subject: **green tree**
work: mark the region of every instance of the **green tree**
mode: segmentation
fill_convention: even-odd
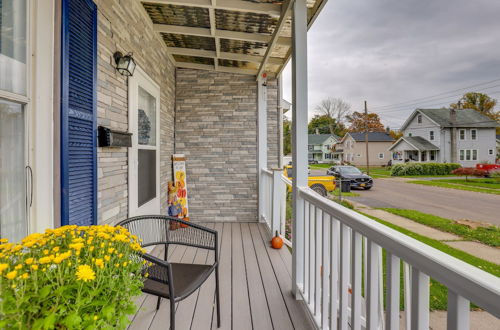
[[[330,134],[343,135],[344,131],[345,131],[345,127],[342,123],[338,124],[335,119],[330,117],[326,115],[315,115],[308,124],[308,134],[315,134],[317,130],[319,134]]]
[[[283,154],[288,156],[291,152],[291,121],[285,116],[283,116]]]

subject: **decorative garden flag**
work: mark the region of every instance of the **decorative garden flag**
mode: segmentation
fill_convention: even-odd
[[[184,154],[174,154],[172,159],[173,161],[174,188],[176,193],[177,201],[180,208],[178,216],[180,218],[188,220],[189,219],[188,204],[187,188],[186,179],[186,159]]]

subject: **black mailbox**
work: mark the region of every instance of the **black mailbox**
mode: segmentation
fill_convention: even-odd
[[[99,147],[131,147],[131,139],[132,133],[115,131],[105,127],[99,125],[98,130],[98,143]]]

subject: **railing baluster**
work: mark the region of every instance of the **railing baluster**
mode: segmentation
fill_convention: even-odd
[[[453,290],[448,289],[448,297],[447,320],[447,330],[468,330],[470,327],[470,303],[468,300],[452,291]]]
[[[386,283],[387,291],[386,302],[387,306],[386,313],[386,330],[399,330],[400,285],[400,259],[387,251],[386,256],[386,267],[387,275]]]
[[[331,217],[324,211],[322,221],[322,230],[321,234],[322,238],[322,257],[321,288],[321,325],[322,329],[328,329],[329,303],[329,297],[330,291],[329,291],[330,265],[330,259],[329,255],[330,251],[329,245],[330,245],[332,239],[330,235],[329,227],[331,226]]]
[[[362,289],[361,282],[361,275],[362,271],[361,266],[362,262],[361,258],[362,254],[362,235],[352,229],[352,254],[351,275],[352,281],[351,286],[352,286],[351,309],[351,329],[356,330],[361,330],[361,293]]]
[[[346,225],[342,223],[341,225],[340,242],[340,294],[339,292],[340,299],[340,330],[348,330],[348,291],[350,258],[349,245],[349,229]]]
[[[340,266],[340,248],[341,244],[340,237],[341,236],[340,231],[341,226],[339,221],[331,217],[330,230],[330,300],[330,330],[337,330],[338,326],[338,310],[339,288]]]
[[[304,300],[305,299],[307,303],[309,279],[308,264],[309,266],[309,234],[308,234],[310,219],[310,212],[309,210],[311,206],[309,202],[306,201],[304,209],[304,240],[303,238],[304,245],[303,254],[304,260],[303,267],[304,271],[303,276],[304,280],[303,287]]]
[[[316,316],[321,312],[321,279],[322,257],[322,237],[321,233],[323,220],[323,211],[319,208],[316,209],[315,230],[315,268],[314,272],[315,276],[315,286],[314,284],[315,292],[315,307],[314,311]]]
[[[367,274],[365,280],[366,285],[365,298],[367,306],[367,329],[377,329],[379,324],[379,250],[379,246],[369,239],[366,242],[367,247],[365,256],[367,260]]]
[[[429,276],[423,273],[416,268],[412,266],[411,285],[411,330],[429,330]]]
[[[308,293],[309,291],[307,302],[310,304],[314,304],[314,288],[315,274],[314,276],[315,260],[313,244],[314,245],[316,244],[314,240],[316,221],[316,206],[311,204],[310,211],[310,217],[309,222],[310,226],[309,231],[309,263],[308,267],[309,271],[309,282]]]
[[[405,327],[406,329],[410,329],[411,325],[411,284],[410,286],[411,280],[411,268],[409,264],[405,262],[403,263],[404,267],[404,307],[405,323]]]

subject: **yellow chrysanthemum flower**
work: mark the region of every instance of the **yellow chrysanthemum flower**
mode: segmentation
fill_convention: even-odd
[[[28,258],[25,260],[25,264],[30,265],[33,263],[34,259],[35,258]]]
[[[6,274],[6,278],[10,280],[15,279],[17,276],[17,271],[15,270],[13,271],[12,271]]]
[[[7,269],[9,265],[4,263],[5,264],[0,264],[0,274],[6,269]]]
[[[21,277],[22,279],[26,279],[30,277],[29,276],[28,273],[24,273]]]
[[[51,262],[53,260],[53,256],[48,256],[40,258],[39,262],[42,264],[46,264]]]
[[[15,266],[14,269],[17,270],[21,269],[23,267],[22,264],[19,264]]]
[[[102,259],[98,258],[100,259],[95,259],[95,262],[96,266],[100,267],[101,269],[104,268],[104,264],[103,259]]]
[[[8,239],[6,238],[2,238],[1,240],[0,238],[0,243],[3,243],[1,244],[6,243],[8,242]]]
[[[110,260],[110,256],[109,255],[105,255],[104,258],[107,262],[108,261]]]
[[[37,265],[31,265],[31,268],[34,270],[38,270],[39,266]]]
[[[80,265],[76,273],[77,279],[80,280],[87,282],[95,279],[95,273],[89,265]]]

